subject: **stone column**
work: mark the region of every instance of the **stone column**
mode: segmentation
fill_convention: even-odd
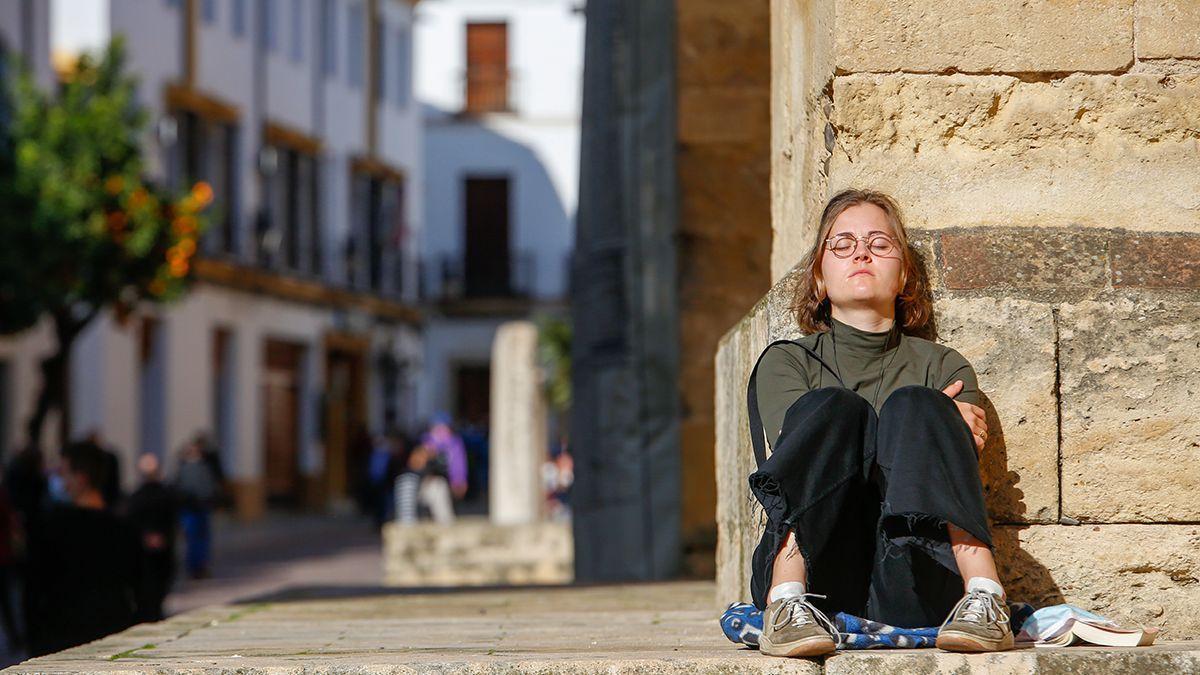
[[[541,467],[547,456],[547,414],[542,388],[542,380],[537,362],[538,334],[536,326],[526,320],[503,323],[497,331],[493,344],[491,363],[491,402],[489,468],[489,503],[491,520],[498,524],[521,524],[534,522],[540,518],[544,497],[541,481]]]
[[[966,356],[978,375],[990,433],[980,460],[1000,575],[1011,598],[1040,605],[1069,601],[1123,622],[1161,626],[1165,640],[1200,636],[1195,611],[1197,559],[1200,426],[1193,411],[1200,380],[1200,159],[1196,151],[1200,103],[1200,10],[1181,0],[997,3],[968,0],[886,3],[875,0],[772,0],[773,219],[772,290],[723,340],[717,354],[719,601],[746,599],[747,560],[761,530],[746,494],[746,474],[752,469],[745,407],[748,370],[769,340],[800,335],[787,309],[798,262],[812,243],[822,202],[846,187],[882,189],[901,203],[911,243],[923,259],[935,302],[936,339]]]

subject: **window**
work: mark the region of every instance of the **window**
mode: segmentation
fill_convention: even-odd
[[[511,295],[513,289],[509,234],[509,217],[510,181],[508,177],[467,177],[464,181],[465,221],[465,241],[463,267],[463,283],[465,294],[470,297],[491,297]]]
[[[316,157],[301,151],[280,145],[271,145],[267,150],[275,156],[274,165],[266,179],[268,211],[267,216],[269,233],[264,262],[271,266],[301,273],[319,273],[320,246],[317,178],[318,174]]]
[[[384,74],[383,69],[386,62],[386,46],[384,38],[384,26],[382,21],[374,21],[371,28],[372,32],[371,74],[373,85],[373,92],[374,98],[377,103],[385,99],[385,93],[384,89],[387,83]]]
[[[365,80],[365,47],[364,43],[366,32],[364,7],[356,3],[349,8],[347,48],[347,74],[348,80],[353,87],[363,87]]]
[[[465,108],[467,112],[487,112],[508,110],[508,94],[509,82],[507,44],[507,23],[468,23],[466,39],[467,59]]]
[[[305,0],[292,0],[291,7],[291,19],[290,23],[291,29],[290,50],[289,55],[291,60],[295,63],[302,63],[304,50],[303,45]]]
[[[238,251],[238,213],[239,209],[238,168],[239,129],[236,125],[203,118],[191,112],[182,111],[175,114],[178,139],[172,149],[171,172],[176,189],[186,189],[199,180],[207,182],[213,191],[214,199],[208,211],[210,226],[204,237],[204,245],[207,252],[232,254]]]
[[[402,293],[401,275],[402,252],[400,246],[405,228],[404,209],[404,181],[390,172],[386,175],[357,171],[353,177],[351,214],[352,238],[359,240],[347,246],[348,280],[353,284],[378,293]]]
[[[393,100],[396,106],[402,108],[407,106],[409,101],[411,67],[410,56],[411,44],[409,31],[400,27],[396,32],[394,65],[395,71],[392,78],[394,90]]]
[[[277,0],[259,0],[259,35],[262,46],[269,51],[278,51],[278,13]]]
[[[246,0],[232,0],[231,14],[232,16],[232,31],[235,36],[240,38],[244,36],[246,31]]]
[[[205,23],[212,25],[217,22],[217,0],[202,0],[201,9],[202,17]]]
[[[321,0],[322,55],[322,67],[326,76],[331,78],[336,77],[337,71],[336,57],[337,53],[337,14],[335,0]]]

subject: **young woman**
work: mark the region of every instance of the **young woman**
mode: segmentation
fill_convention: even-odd
[[[833,197],[824,209],[815,246],[805,257],[793,307],[803,339],[771,343],[758,359],[748,387],[750,426],[759,466],[749,479],[751,491],[765,509],[766,525],[753,557],[751,585],[756,607],[765,610],[760,651],[775,656],[812,656],[835,650],[837,632],[827,615],[842,611],[901,627],[940,625],[936,646],[955,651],[993,651],[1013,648],[1008,612],[995,564],[977,461],[988,434],[973,368],[956,350],[918,336],[931,334],[932,308],[928,290],[908,243],[899,208],[887,194],[848,189]]]

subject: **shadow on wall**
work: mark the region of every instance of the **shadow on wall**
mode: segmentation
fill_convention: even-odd
[[[986,391],[981,391],[981,407],[985,410],[988,438],[980,454],[980,470],[992,532],[997,567],[1007,592],[1012,599],[1031,603],[1036,607],[1062,603],[1066,601],[1050,570],[1020,547],[1019,534],[1029,525],[1010,525],[1006,523],[1024,523],[1029,515],[1023,492],[1019,487],[1021,474],[1010,469],[1008,448],[1001,419],[994,404]],[[933,284],[929,274],[931,262],[921,246],[922,239],[920,235],[914,237],[916,246],[910,244],[909,253],[916,260],[923,287],[932,295]],[[938,333],[936,319],[928,324],[928,331],[922,337],[936,341]]]
[[[568,278],[567,257],[574,240],[574,213],[569,213],[544,161],[535,148],[484,123],[484,119],[478,116],[453,113],[422,103],[425,128],[424,155],[426,178],[425,221],[428,226],[449,225],[452,229],[429,242],[423,249],[438,260],[465,256],[467,251],[466,192],[465,181],[469,178],[509,178],[508,246],[514,262],[517,283],[525,283],[538,296],[566,295]],[[487,239],[488,244],[503,244],[503,238]],[[498,113],[494,119],[502,120],[507,117]],[[436,292],[440,288],[435,284],[429,288]],[[424,281],[440,281],[435,277]]]

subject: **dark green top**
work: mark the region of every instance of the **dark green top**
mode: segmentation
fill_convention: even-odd
[[[967,360],[951,347],[896,331],[868,332],[832,318],[833,330],[801,337],[795,341],[814,351],[840,375],[846,386],[873,404],[877,412],[893,391],[903,386],[916,384],[941,390],[960,378],[964,388],[954,399],[980,406],[980,396],[975,372]],[[812,389],[824,386],[840,386],[837,377],[801,348],[793,344],[783,343],[768,348],[759,363],[756,384],[758,402],[766,436],[772,447],[779,434],[786,411],[802,395]],[[881,380],[880,367],[886,368]],[[836,360],[833,340],[836,336]]]

